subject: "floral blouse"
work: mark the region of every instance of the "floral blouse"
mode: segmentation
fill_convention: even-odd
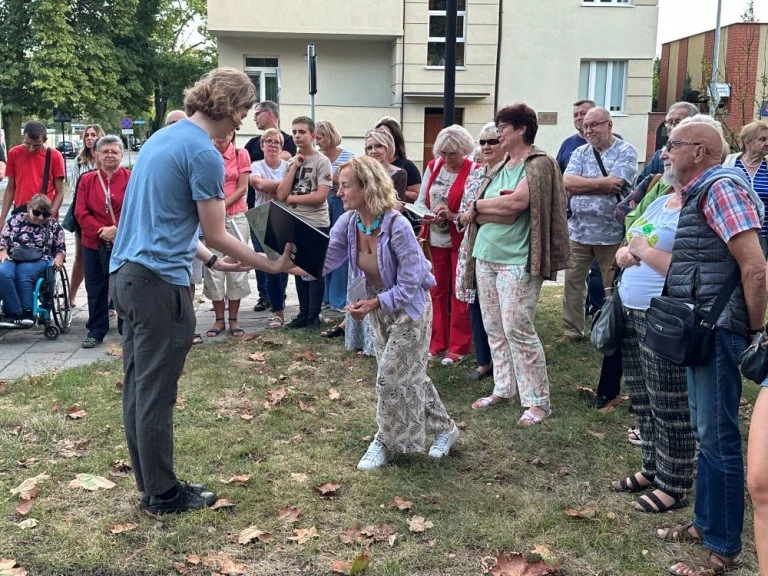
[[[455,294],[457,299],[463,302],[470,303],[474,303],[476,296],[476,289],[465,290],[463,287],[467,260],[469,255],[468,242],[468,236],[465,234],[459,247],[455,281]],[[469,209],[470,205],[477,199],[480,188],[487,171],[487,167],[483,166],[473,171],[468,177],[466,183],[459,210],[459,215]]]
[[[56,219],[50,217],[42,226],[32,223],[27,217],[26,213],[21,213],[12,217],[5,225],[0,233],[0,248],[4,248],[10,253],[14,248],[21,247],[39,248],[43,249],[43,260],[48,261],[52,259],[59,253],[66,254],[64,231]],[[46,226],[49,230],[49,244],[45,246]]]

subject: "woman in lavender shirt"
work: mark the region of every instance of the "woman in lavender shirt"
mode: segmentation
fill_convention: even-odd
[[[343,164],[339,172],[339,195],[346,211],[332,228],[323,274],[351,262],[353,277],[360,283],[365,278],[365,296],[347,306],[353,317],[359,320],[367,316],[372,328],[378,366],[376,383],[378,432],[357,467],[365,472],[384,465],[394,453],[423,452],[426,433],[435,433],[435,439],[429,451],[431,457],[440,458],[448,454],[460,432],[444,407],[426,371],[432,320],[432,308],[429,290],[435,283],[429,264],[422,252],[407,220],[396,210],[397,196],[390,177],[380,162],[368,157],[360,157]]]

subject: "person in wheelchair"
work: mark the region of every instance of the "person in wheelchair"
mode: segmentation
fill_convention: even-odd
[[[0,300],[3,304],[4,312],[0,327],[26,327],[34,325],[35,321],[32,314],[35,284],[53,260],[53,265],[56,269],[63,267],[66,254],[64,232],[57,220],[52,217],[51,203],[47,196],[37,193],[27,204],[27,211],[15,215],[6,223],[0,232]]]

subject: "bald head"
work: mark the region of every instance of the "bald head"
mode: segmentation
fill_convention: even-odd
[[[712,124],[705,122],[688,121],[681,124],[671,132],[669,139],[660,157],[665,166],[665,180],[674,185],[685,186],[712,166],[720,164],[723,146],[721,137],[717,129]]]
[[[165,124],[166,126],[177,122],[187,117],[185,112],[182,110],[173,110],[168,113],[165,119]]]
[[[704,156],[704,164],[708,167],[721,162],[723,143],[721,136],[717,129],[711,123],[690,121],[679,125],[671,134],[670,139],[701,143],[706,149]]]

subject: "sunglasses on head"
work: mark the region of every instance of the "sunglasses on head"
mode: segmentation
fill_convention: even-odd
[[[491,146],[500,144],[499,143],[499,139],[480,139],[479,142],[480,146],[491,145]]]
[[[32,209],[32,212],[33,216],[37,217],[41,217],[47,218],[51,216],[51,212],[49,211],[43,211],[35,209]]]

